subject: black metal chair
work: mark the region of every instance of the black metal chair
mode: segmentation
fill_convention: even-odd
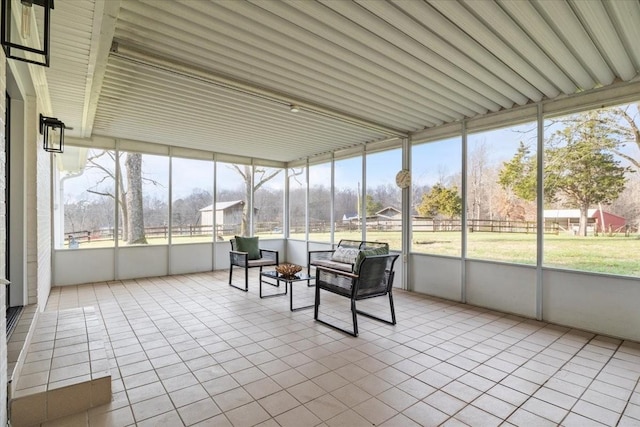
[[[316,272],[316,287],[314,311],[314,319],[323,324],[356,337],[358,336],[357,313],[388,324],[395,325],[396,321],[392,292],[394,273],[393,269],[395,262],[399,255],[395,254],[379,255],[366,256],[360,265],[357,274],[318,266]],[[326,322],[318,318],[321,289],[335,294],[350,298],[353,323],[353,332]],[[389,297],[391,316],[390,321],[356,309],[356,301],[385,295]]]
[[[250,260],[248,256],[248,252],[235,251],[235,239],[231,239],[230,242],[231,246],[230,257],[229,285],[246,292],[248,291],[248,269],[250,268],[259,267],[261,273],[264,266],[275,266],[279,265],[279,252],[271,250],[260,249],[260,258],[258,259]],[[244,288],[234,285],[232,282],[233,266],[244,268],[245,284]]]

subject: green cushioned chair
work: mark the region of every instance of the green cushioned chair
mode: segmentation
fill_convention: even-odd
[[[229,286],[248,292],[248,268],[259,267],[261,273],[264,266],[277,266],[279,263],[279,255],[277,251],[262,249],[258,248],[258,237],[249,238],[237,236],[230,240],[231,247],[230,258]],[[244,268],[244,288],[233,284],[232,274],[234,266]]]

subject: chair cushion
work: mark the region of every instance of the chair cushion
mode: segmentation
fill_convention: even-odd
[[[317,266],[321,266],[337,270],[348,272],[352,272],[352,264],[343,263],[330,260],[315,260],[311,265]]]
[[[342,247],[338,247],[334,252],[331,259],[332,261],[350,264],[354,264],[359,251],[357,248]]]
[[[245,237],[235,236],[237,251],[242,252],[248,252],[248,260],[256,260],[261,258],[259,247],[258,237]]]
[[[249,268],[253,267],[266,266],[270,266],[277,265],[275,261],[276,260],[270,259],[260,258],[262,259],[253,260],[249,260],[248,262],[248,266]]]
[[[362,263],[367,256],[383,255],[387,255],[389,252],[388,247],[381,247],[377,248],[369,249],[359,251],[355,262],[353,270],[354,274],[358,274],[360,267]]]

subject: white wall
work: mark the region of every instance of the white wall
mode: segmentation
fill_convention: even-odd
[[[4,180],[6,167],[5,146],[6,141],[5,134],[5,112],[6,74],[6,61],[4,52],[0,49],[0,277],[4,279],[6,271],[6,265],[5,261],[6,251],[6,231],[5,222],[7,213],[5,207],[5,195],[6,181]],[[0,321],[0,425],[6,425],[7,421],[7,360],[6,317],[2,314]],[[5,313],[6,309],[6,301],[5,286],[0,284],[0,313]]]
[[[188,244],[172,245],[170,248],[171,253],[170,260],[170,274],[181,274],[195,272],[213,271],[213,243],[202,243],[200,244]]]
[[[466,303],[533,318],[536,316],[536,267],[483,261],[476,261],[466,260]]]
[[[38,143],[33,145],[37,147],[37,257],[37,290],[36,299],[40,311],[44,310],[49,296],[52,282],[52,249],[51,208],[51,167],[52,155],[42,149],[42,138],[37,131],[38,127],[38,115],[28,115],[29,123],[27,141],[38,141]],[[32,136],[36,138],[29,138]]]
[[[117,266],[116,275],[116,279],[121,280],[148,277],[163,276],[168,275],[168,246],[164,245],[145,245],[141,246],[122,247],[117,250],[116,257]]]
[[[111,248],[79,249],[75,250],[63,249],[53,251],[53,277],[52,282],[54,286],[62,286],[146,277],[202,272],[229,268],[229,257],[230,245],[229,241],[211,243],[200,243],[172,245],[152,245]],[[280,262],[287,262],[285,239],[260,239],[260,248],[279,251]],[[306,265],[306,248],[304,253],[305,261],[300,265]]]
[[[599,274],[542,268],[542,295],[537,295],[537,267],[476,260],[466,260],[466,303],[530,318],[536,318],[536,304],[539,297],[542,305],[542,320],[549,322],[625,339],[640,341],[640,311],[637,306],[640,299],[640,279]],[[462,259],[422,254],[410,254],[409,289],[424,294],[461,302]]]
[[[91,283],[114,280],[115,253],[113,249],[109,248],[95,248],[97,249],[74,250],[55,250],[53,255],[54,263],[54,275],[53,286],[59,286],[71,285]]]
[[[545,269],[543,275],[543,289],[542,293],[543,309],[543,318],[551,322],[583,329],[604,334],[640,341],[640,280],[636,279],[549,269]]]
[[[306,241],[288,240],[286,243],[286,262],[299,265],[305,267],[307,266],[308,258],[307,244]]]
[[[25,138],[26,160],[25,164],[26,184],[26,229],[27,233],[26,237],[27,275],[26,279],[27,289],[27,304],[34,304],[38,303],[37,295],[38,289],[38,262],[39,258],[38,245],[38,215],[40,215],[37,197],[39,192],[37,187],[38,183],[38,167],[44,167],[38,160],[38,152],[39,145],[33,132],[27,124]],[[28,95],[25,100],[26,113],[24,119],[28,122],[36,113],[36,99]]]
[[[408,289],[417,292],[457,301],[460,301],[462,289],[461,284],[461,260],[454,258],[431,256],[420,254],[411,254],[409,257],[409,278]]]

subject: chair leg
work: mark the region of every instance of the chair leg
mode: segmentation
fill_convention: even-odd
[[[316,287],[315,292],[314,311],[314,319],[317,320],[318,320],[318,314],[320,302],[320,288],[318,287]]]
[[[391,292],[389,292],[391,315],[392,320],[390,321],[363,311],[357,310],[357,313],[366,317],[391,325],[395,325],[396,323],[395,313],[393,301]]]
[[[355,299],[351,299],[351,305],[352,317],[353,321],[354,333],[353,335],[357,337],[358,335],[357,313]]]
[[[391,309],[392,323],[394,326],[396,323],[396,317],[395,315],[394,304],[391,290],[389,293],[390,309]]]
[[[232,275],[233,267],[232,265],[230,269],[229,282],[229,286],[236,288],[245,292],[248,292],[248,268],[245,268],[245,284],[244,288],[240,286],[238,286],[232,283]]]
[[[314,320],[324,325],[348,334],[355,337],[358,337],[357,319],[355,306],[355,302],[353,299],[351,302],[351,309],[354,322],[354,330],[352,331],[336,326],[318,318],[319,307],[320,303],[320,289],[317,285],[315,291],[314,314]]]

